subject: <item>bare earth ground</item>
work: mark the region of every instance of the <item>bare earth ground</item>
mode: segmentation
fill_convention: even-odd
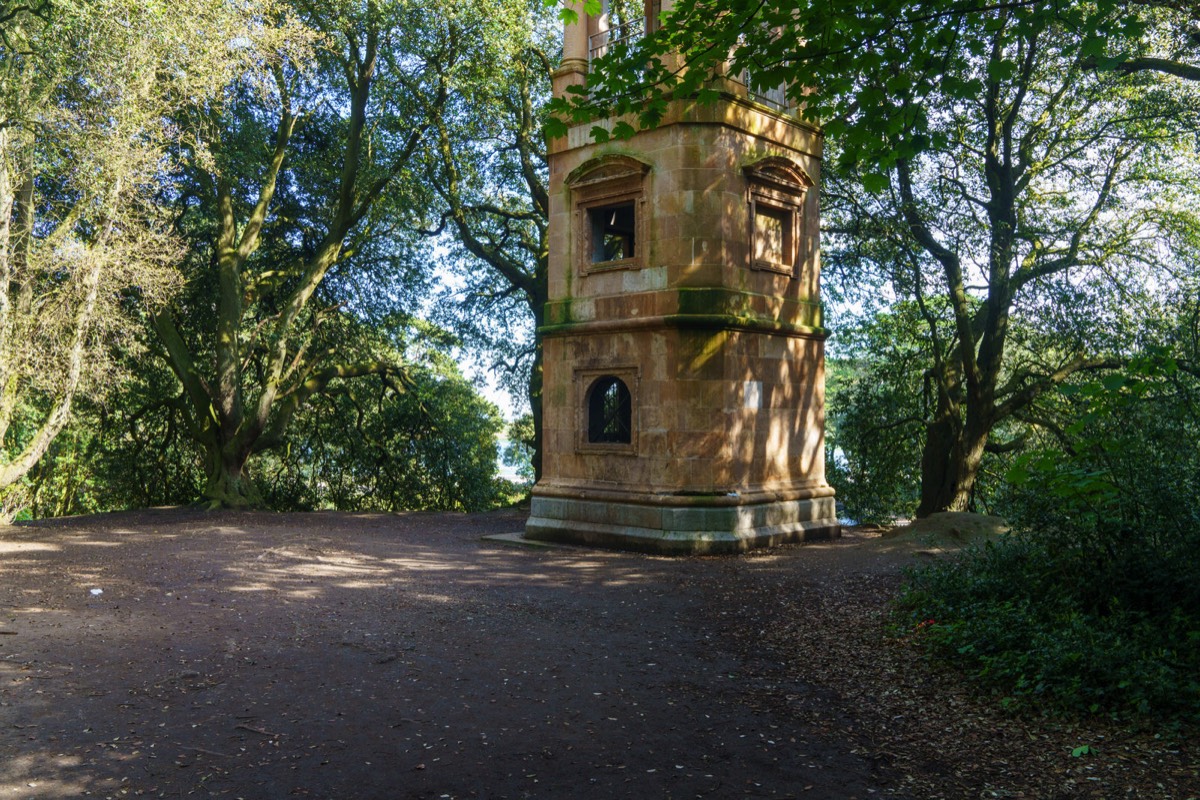
[[[1004,715],[955,676],[925,663],[909,642],[886,631],[883,608],[900,583],[900,566],[921,558],[921,547],[857,530],[833,543],[791,546],[747,556],[675,559],[567,548],[527,549],[480,540],[483,534],[520,531],[521,514],[283,515],[158,510],[46,522],[0,530],[0,798],[130,797],[355,798],[991,798],[1193,798],[1200,795],[1200,768],[1186,734]]]

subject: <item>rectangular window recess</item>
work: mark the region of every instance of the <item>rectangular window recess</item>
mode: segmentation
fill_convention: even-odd
[[[790,251],[791,227],[791,213],[759,204],[756,210],[755,219],[755,233],[754,240],[756,261],[779,265],[785,264]]]
[[[635,258],[638,253],[636,209],[636,203],[632,200],[625,202],[593,207],[587,210],[590,256],[591,264],[603,264],[626,261]]]

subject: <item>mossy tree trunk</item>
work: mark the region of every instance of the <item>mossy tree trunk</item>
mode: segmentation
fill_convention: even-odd
[[[992,443],[995,426],[1024,412],[1036,399],[1081,370],[1120,367],[1120,359],[1068,351],[1051,369],[1013,368],[1007,358],[1011,309],[1027,287],[1089,263],[1088,238],[1094,235],[1123,170],[1128,150],[1121,145],[1105,160],[1095,163],[1094,193],[1082,216],[1069,222],[1066,238],[1049,246],[1021,226],[1029,223],[1028,194],[1054,147],[1068,147],[1054,131],[1064,118],[1087,113],[1072,104],[1072,84],[1082,78],[1071,70],[1051,76],[1043,72],[1054,45],[1048,32],[1022,28],[1008,14],[999,14],[979,103],[984,122],[977,153],[955,156],[978,171],[983,194],[963,198],[978,214],[987,232],[986,262],[981,266],[963,262],[960,247],[945,236],[937,218],[941,210],[918,199],[912,161],[899,158],[894,169],[899,215],[912,239],[940,270],[938,278],[921,274],[919,265],[909,278],[930,329],[936,361],[928,376],[937,397],[926,429],[918,516],[970,509],[985,452],[1012,449],[1018,442]],[[924,304],[923,286],[937,284],[953,315],[950,341],[939,335],[938,321]],[[1111,132],[1104,125],[1086,134],[1095,146]],[[974,267],[982,274],[983,286],[968,286],[967,272]],[[1007,77],[1013,52],[1021,52],[1015,73]]]
[[[211,507],[247,507],[262,504],[250,466],[256,454],[282,445],[290,421],[312,395],[324,391],[331,382],[375,374],[389,380],[405,378],[402,364],[375,357],[339,361],[338,341],[324,336],[324,327],[339,309],[320,307],[314,297],[329,272],[372,233],[367,216],[401,172],[411,167],[449,96],[447,72],[458,55],[459,39],[450,21],[428,35],[447,38],[435,58],[406,61],[382,47],[391,35],[388,13],[371,0],[363,7],[316,12],[341,50],[319,50],[317,73],[328,82],[317,95],[324,98],[340,88],[339,115],[321,122],[329,128],[310,134],[325,137],[327,157],[311,169],[337,167],[319,177],[327,182],[328,203],[302,209],[310,218],[292,237],[275,231],[268,243],[263,230],[271,223],[287,225],[273,209],[281,179],[299,183],[298,176],[285,177],[285,162],[311,144],[295,141],[299,125],[314,125],[312,111],[299,107],[297,97],[313,97],[304,69],[270,68],[268,78],[275,81],[274,131],[266,149],[255,142],[237,142],[235,131],[259,129],[237,115],[245,110],[216,108],[196,122],[196,129],[208,133],[209,160],[192,164],[197,187],[216,217],[212,265],[216,277],[194,276],[195,284],[216,287],[215,319],[202,318],[207,296],[163,310],[153,317],[153,327],[168,363],[183,387],[180,406],[191,437],[204,449],[208,476],[203,500]],[[231,166],[255,150],[267,153],[266,161],[251,168]],[[428,94],[372,100],[379,91],[417,92]],[[417,77],[390,73],[382,82],[376,72],[384,66],[391,71],[419,70]],[[390,103],[415,109],[411,115],[392,113]],[[271,246],[269,257],[254,257],[264,243]],[[268,103],[256,110],[265,114],[273,108]]]

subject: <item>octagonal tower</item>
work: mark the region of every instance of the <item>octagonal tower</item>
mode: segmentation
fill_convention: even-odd
[[[624,141],[595,143],[588,123],[549,143],[550,191],[549,299],[543,332],[543,475],[535,487],[525,537],[667,553],[724,552],[839,533],[834,500],[824,472],[824,339],[819,292],[818,190],[822,140],[818,129],[799,120],[781,92],[761,96],[729,78],[715,104],[676,101],[660,125]],[[644,18],[617,20],[609,12],[589,17],[578,2],[579,23],[566,26],[564,63],[554,76],[555,93],[586,83],[589,60],[617,37],[635,36],[657,17],[658,0],[648,1]]]

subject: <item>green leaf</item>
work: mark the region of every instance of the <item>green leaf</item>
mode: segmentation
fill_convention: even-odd
[[[1077,758],[1086,755],[1090,754],[1090,745],[1083,745],[1073,749],[1071,752],[1072,757]]]
[[[566,135],[568,131],[568,125],[558,117],[552,116],[546,119],[544,127],[545,134],[548,139],[553,139],[560,138]]]
[[[620,121],[615,124],[611,133],[612,137],[619,140],[627,140],[633,137],[637,132],[635,128],[626,122]]]
[[[591,137],[598,143],[607,143],[610,139],[610,133],[606,128],[599,126],[593,126],[590,132]]]
[[[843,134],[847,128],[846,121],[838,119],[832,119],[825,124],[824,129],[827,137],[837,137]]]
[[[864,189],[869,193],[874,194],[879,194],[885,192],[889,185],[889,179],[887,175],[875,172],[863,174],[862,180]]]
[[[1110,71],[1114,70],[1131,57],[1128,52],[1123,52],[1118,54],[1106,57],[1098,57],[1095,62],[1096,69],[1100,71]]]
[[[990,78],[996,81],[1001,82],[1012,80],[1016,74],[1018,66],[1014,62],[1005,60],[993,60],[988,63],[987,67],[987,71]]]
[[[1085,38],[1080,47],[1081,55],[1085,57],[1098,57],[1104,54],[1106,46],[1106,38],[1099,36],[1090,36]]]
[[[1111,392],[1116,391],[1125,386],[1129,382],[1123,375],[1108,375],[1102,378],[1101,382],[1105,389]]]

